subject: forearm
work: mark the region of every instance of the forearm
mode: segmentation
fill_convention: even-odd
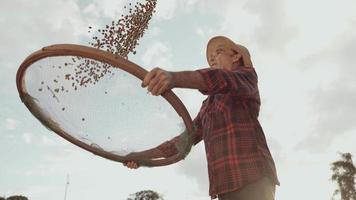
[[[178,148],[177,150],[176,145],[179,141],[179,136],[176,136],[170,140],[163,143],[156,147],[158,148],[155,149],[159,150],[160,157],[164,157],[167,158],[174,155],[178,153]]]
[[[199,72],[195,71],[182,71],[180,72],[172,72],[173,86],[173,87],[178,88],[186,88],[202,90],[206,90],[207,88],[206,84],[202,76]]]

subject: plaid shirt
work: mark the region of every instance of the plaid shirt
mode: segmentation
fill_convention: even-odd
[[[260,100],[257,82],[257,75],[254,68],[250,67],[237,67],[231,71],[220,69],[205,69],[197,70],[202,76],[207,86],[207,91],[199,91],[208,96],[203,102],[200,111],[193,122],[197,128],[197,133],[195,139],[194,144],[204,140],[207,159],[209,179],[210,184],[209,193],[212,198],[216,198],[218,194],[224,193],[236,190],[264,176],[269,176],[274,183],[279,185],[275,165],[266,142],[264,133],[258,119],[260,104]],[[168,156],[178,152],[173,144],[176,142],[177,138],[162,144],[159,148]]]

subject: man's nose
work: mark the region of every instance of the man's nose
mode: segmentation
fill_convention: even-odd
[[[214,63],[215,61],[215,56],[211,56],[209,59],[210,64],[211,63]]]

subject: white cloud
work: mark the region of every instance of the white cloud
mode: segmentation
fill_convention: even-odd
[[[214,27],[204,26],[200,27],[197,27],[195,31],[195,34],[202,38],[204,41],[205,42],[206,40],[206,44],[210,38],[217,35],[226,35],[218,32],[221,32],[216,30],[218,29],[214,29]],[[203,50],[199,52],[204,53],[203,57],[205,57],[205,49],[203,49]]]
[[[156,12],[155,17],[159,20],[169,20],[173,18],[173,17],[178,15],[176,14],[180,12],[188,13],[192,12],[196,7],[196,5],[200,6],[202,6],[198,4],[205,4],[206,2],[207,1],[197,0],[166,0],[162,1],[157,1]]]
[[[100,9],[99,10],[96,4],[98,3],[94,2],[88,5],[83,9],[83,13],[93,18],[99,18],[101,14]]]
[[[22,134],[22,137],[25,143],[27,144],[31,144],[32,142],[32,133],[26,132]]]
[[[208,174],[206,156],[203,141],[201,141],[197,146],[193,146],[192,150],[185,160],[179,163],[179,166],[178,171],[189,179],[194,180],[198,186],[201,195],[202,194],[206,194],[209,189],[209,185]]]
[[[156,37],[160,35],[162,30],[158,27],[157,26],[153,26],[151,27],[147,30],[145,34],[146,34],[145,37],[148,35],[152,37]]]
[[[355,94],[356,82],[354,78],[356,73],[355,64],[356,66],[356,59],[353,54],[356,50],[356,37],[352,34],[356,29],[351,25],[346,31],[339,36],[332,39],[324,49],[317,52],[303,61],[304,64],[310,66],[311,69],[307,69],[308,72],[313,71],[317,72],[314,79],[319,80],[321,84],[312,91],[310,93],[312,109],[314,112],[314,123],[307,137],[299,144],[298,148],[305,148],[314,151],[323,151],[327,148],[339,137],[346,137],[346,134],[356,130],[354,113],[356,112],[356,96]]]
[[[16,136],[14,135],[9,135],[9,134],[4,137],[9,140],[13,145],[15,140],[16,140]]]
[[[282,166],[279,171],[281,186],[276,188],[276,199],[326,199],[330,199],[332,192],[332,184],[329,180],[330,176],[329,175],[330,173],[328,165],[330,163],[323,161],[317,157],[313,157],[314,161],[305,162],[301,162],[289,161],[287,165]],[[315,189],[316,185],[323,189],[321,190]],[[304,197],[307,192],[308,197]]]
[[[41,140],[42,144],[48,146],[59,145],[59,143],[55,141],[51,138],[45,135],[42,135]]]
[[[5,121],[5,128],[8,130],[14,130],[19,126],[20,122],[17,120],[11,118],[7,118]]]
[[[50,1],[40,0],[27,4],[25,0],[16,0],[3,2],[0,9],[2,18],[6,19],[0,22],[0,26],[3,27],[2,32],[2,36],[0,39],[0,43],[2,47],[0,51],[0,56],[18,64],[23,57],[30,51],[37,50],[46,44],[55,43],[66,43],[77,42],[77,36],[83,32],[84,24],[80,14],[80,10],[73,0],[64,1]]]
[[[192,118],[194,119],[194,118],[198,113],[202,104],[202,101],[208,97],[206,96],[201,94],[199,91],[195,90],[190,90],[178,88],[174,88],[176,89],[173,89],[174,93],[178,95],[178,96],[182,101],[188,110]]]
[[[161,42],[157,42],[152,45],[146,49],[145,53],[143,54],[142,59],[144,66],[145,69],[151,69],[155,67],[162,67],[167,70],[171,69],[173,65],[172,60],[173,55],[171,50],[167,44]]]
[[[2,27],[2,33],[0,39],[0,79],[3,81],[0,87],[0,93],[14,95],[16,92],[16,87],[14,79],[17,69],[22,61],[31,53],[45,46],[57,43],[78,43],[78,38],[86,32],[87,26],[84,18],[74,0],[58,1],[50,1],[40,0],[29,3],[25,0],[16,0],[12,1],[5,1],[1,3],[0,11],[1,15],[0,27]]]
[[[109,18],[112,19],[116,19],[122,15],[125,9],[124,8],[125,5],[128,5],[129,2],[127,1],[105,0],[93,0],[91,4],[90,4],[85,8],[85,12],[89,14],[89,13],[93,16],[98,16],[99,18],[99,14]]]
[[[228,36],[237,42],[246,45],[250,48],[254,46],[268,53],[272,53],[283,54],[287,44],[295,37],[297,30],[292,23],[288,20],[287,12],[284,5],[284,1],[278,0],[269,1],[257,0],[253,0],[251,1],[226,1],[215,6],[213,10],[222,17],[223,20],[219,28],[215,31],[214,35],[224,35]]]
[[[196,34],[201,37],[205,37],[205,34],[203,29],[199,27],[196,29]]]
[[[166,20],[171,19],[174,15],[178,5],[178,2],[175,0],[165,0],[163,1],[157,1],[156,10],[156,16],[157,18]]]
[[[311,1],[287,1],[285,3],[289,19],[298,29],[298,34],[296,38],[288,44],[288,55],[291,61],[299,60],[303,57],[314,57],[317,53],[325,50],[336,39],[343,40],[342,34],[347,31],[353,26],[351,22],[356,20],[355,9],[356,11],[356,2],[351,0],[347,0],[340,4],[340,2],[336,0],[329,0],[327,1],[317,0]]]
[[[285,7],[285,1],[281,0],[268,1],[258,0],[248,1],[246,5],[247,10],[256,17],[257,17],[258,21],[254,28],[254,32],[249,39],[256,42],[259,48],[268,52],[275,51],[276,54],[283,55],[286,49],[286,45],[297,35],[298,31],[294,24],[290,21],[288,16],[288,12]]]

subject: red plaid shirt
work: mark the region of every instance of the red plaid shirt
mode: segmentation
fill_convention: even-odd
[[[257,75],[254,68],[248,67],[237,67],[231,71],[220,69],[205,69],[197,70],[202,76],[207,85],[207,91],[199,91],[209,96],[203,102],[200,111],[193,122],[197,128],[197,133],[195,139],[194,144],[204,140],[207,159],[209,179],[210,184],[209,193],[212,198],[216,198],[217,195],[238,189],[264,176],[269,176],[274,183],[279,185],[275,165],[266,142],[264,133],[258,119],[260,104],[260,100],[257,82]],[[172,144],[178,139],[176,138],[161,145],[160,147],[168,156],[178,152]]]

